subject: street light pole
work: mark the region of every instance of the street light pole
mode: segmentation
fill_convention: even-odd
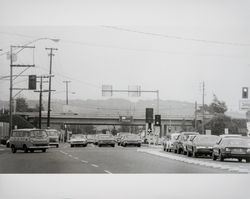
[[[12,128],[12,97],[13,87],[12,89],[13,85],[12,79],[13,75],[13,69],[12,67],[13,63],[12,56],[13,58],[12,51],[12,46],[10,46],[10,91],[9,106],[9,137],[11,136]]]
[[[47,116],[47,127],[50,127],[50,115],[51,107],[50,109],[51,101],[51,84],[52,68],[52,56],[54,56],[53,51],[54,50],[59,50],[55,48],[46,48],[46,50],[50,50],[49,57],[50,55],[50,63],[49,78],[49,88],[48,93],[49,91],[48,96],[48,109],[47,113],[48,111]]]
[[[66,84],[66,105],[68,105],[68,83],[72,82],[70,81],[64,81],[62,82]]]

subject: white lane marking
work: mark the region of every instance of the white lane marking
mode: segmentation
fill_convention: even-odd
[[[73,156],[69,154],[68,156],[71,157]]]
[[[112,174],[110,171],[106,170],[103,171],[107,173],[109,174]]]
[[[88,161],[82,160],[80,161],[83,163],[88,163]]]
[[[92,164],[90,164],[94,167],[100,167],[98,165]]]
[[[240,173],[250,173],[250,170],[248,169],[239,168],[234,166],[224,165],[213,162],[213,163],[201,161],[200,160],[192,159],[185,158],[165,153],[167,154],[162,153],[159,151],[154,151],[146,149],[137,149],[138,152],[143,152],[159,156],[168,158],[174,160],[181,161],[187,163],[189,163],[197,165],[204,166],[208,167],[217,168],[230,171],[236,171]]]
[[[74,157],[74,159],[78,160],[79,158],[78,157]]]

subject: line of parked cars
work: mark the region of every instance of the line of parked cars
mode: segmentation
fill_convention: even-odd
[[[228,158],[235,158],[241,161],[244,159],[248,162],[250,162],[250,138],[245,136],[238,135],[232,134],[218,136],[214,135],[208,135],[200,134],[196,132],[184,132],[180,133],[173,133],[167,136],[163,142],[163,149],[164,151],[187,155],[189,157],[193,157],[195,158],[199,156],[210,156],[214,160],[218,160],[223,161]]]

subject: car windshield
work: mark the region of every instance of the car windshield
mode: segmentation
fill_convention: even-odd
[[[42,138],[47,137],[47,133],[43,130],[33,130],[30,132],[30,136],[33,137],[37,138],[37,137],[41,138],[42,136]]]
[[[46,131],[48,136],[58,136],[58,132],[55,130],[50,130]]]
[[[141,138],[137,135],[127,135],[126,138],[131,139],[139,139]]]
[[[196,142],[201,144],[203,143],[214,144],[219,141],[220,137],[216,136],[209,136],[203,135],[205,136],[196,136],[195,141]]]
[[[240,138],[233,139],[227,138],[223,141],[223,145],[237,147],[250,147],[250,139],[238,139]]]
[[[100,135],[99,138],[112,138],[114,136],[107,134],[109,135],[106,134],[102,134],[104,135]]]
[[[74,134],[76,135],[72,135],[71,138],[72,139],[81,138],[85,138],[85,135],[79,134]]]

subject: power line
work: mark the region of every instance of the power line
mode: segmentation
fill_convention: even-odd
[[[250,44],[246,43],[229,42],[225,41],[208,40],[204,39],[191,38],[178,36],[172,35],[168,35],[157,33],[147,32],[141,31],[125,28],[123,28],[115,26],[103,26],[103,27],[111,29],[123,31],[130,32],[147,35],[161,37],[172,39],[181,40],[183,40],[197,42],[209,43],[223,45],[240,46],[250,46]]]

